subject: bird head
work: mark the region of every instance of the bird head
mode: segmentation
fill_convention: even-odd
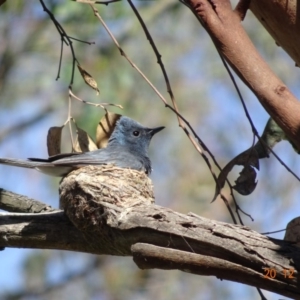
[[[143,155],[147,155],[149,145],[151,140],[153,136],[165,127],[149,128],[145,127],[133,120],[127,117],[122,116],[118,121],[112,134],[109,140],[108,144],[115,143],[123,146],[128,147],[128,149],[132,151],[136,151]]]

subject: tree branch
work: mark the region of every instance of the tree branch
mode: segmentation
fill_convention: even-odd
[[[245,227],[223,223],[199,217],[180,214],[169,209],[155,205],[145,206],[128,209],[116,215],[116,226],[110,225],[100,231],[85,233],[81,232],[72,225],[62,212],[34,214],[30,215],[0,215],[0,247],[55,249],[68,250],[99,254],[122,255],[133,255],[138,266],[142,268],[177,269],[199,275],[212,275],[222,279],[230,280],[262,288],[294,299],[300,297],[298,274],[300,267],[300,260],[299,249],[287,242],[271,239],[261,235]],[[263,277],[268,272],[263,269],[276,271],[275,279]],[[288,270],[293,270],[292,278],[287,278]],[[147,243],[146,247],[136,243]]]
[[[280,282],[280,280],[274,279],[275,283],[271,278],[264,278],[261,271],[257,271],[242,265],[233,263],[222,259],[209,256],[181,251],[173,249],[169,249],[146,244],[139,243],[132,246],[133,258],[138,267],[142,269],[152,269],[154,268],[168,270],[172,270],[177,269],[189,273],[207,276],[217,276],[217,278],[228,280],[258,287],[267,290],[272,290],[275,285],[279,288],[284,290],[286,288],[284,283]]]
[[[274,39],[278,46],[282,47],[290,56],[295,62],[298,67],[300,66],[300,40],[296,38],[299,34],[300,30],[299,13],[299,4],[297,0],[251,0],[250,8],[253,13]]]
[[[5,210],[11,212],[34,213],[46,212],[46,211],[50,212],[55,210],[51,208],[51,207],[39,201],[34,200],[22,195],[7,191],[1,188],[0,189],[0,209]]]
[[[211,37],[226,60],[245,84],[251,89],[265,109],[300,150],[300,142],[299,138],[300,132],[300,103],[284,84],[272,71],[257,51],[245,31],[240,22],[240,16],[236,12],[232,10],[229,0],[216,0],[212,1],[204,0],[188,0],[187,2],[201,19],[203,25]]]

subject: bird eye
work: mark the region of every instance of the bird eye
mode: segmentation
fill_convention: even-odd
[[[137,137],[138,135],[139,137],[140,132],[139,131],[135,131],[134,130],[133,135]]]

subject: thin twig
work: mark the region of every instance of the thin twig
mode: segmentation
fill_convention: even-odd
[[[86,101],[80,98],[73,93],[71,89],[69,89],[69,94],[75,99],[85,104],[91,105],[96,107],[100,107],[104,109],[105,109],[105,106],[112,106],[117,107],[121,109],[123,109],[122,105],[119,105],[111,103],[95,103]]]
[[[261,140],[259,141],[263,143],[265,147],[267,147],[270,151],[280,163],[282,165],[283,165],[286,170],[290,173],[299,181],[300,181],[300,177],[289,168],[282,160],[273,150],[273,149],[268,146],[263,140]]]
[[[130,64],[133,68],[137,70],[137,71],[143,78],[151,87],[159,97],[164,103],[166,105],[167,105],[167,101],[165,99],[162,95],[156,88],[143,73],[129,58],[120,46],[116,39],[102,18],[99,14],[98,10],[91,4],[89,5],[92,7],[94,14],[99,20],[108,33],[120,52],[121,55],[125,57],[125,58]]]
[[[223,63],[225,68],[229,74],[230,77],[233,82],[234,86],[235,87],[240,98],[246,115],[250,123],[253,132],[256,137],[257,135],[259,139],[260,138],[249,114],[246,106],[240,91],[232,74],[219,50],[216,45],[214,41],[215,40],[212,40],[217,51]],[[237,203],[235,196],[234,197],[233,187],[229,180],[226,177],[226,181],[230,189],[230,192],[236,209],[236,213],[238,216],[239,220],[242,225],[244,225],[244,224],[240,215],[239,216],[239,211],[240,211],[247,216],[252,220],[254,219],[248,214],[243,211]],[[203,23],[201,19],[198,15],[192,8],[191,6],[187,4],[184,0],[180,0],[180,2],[187,6],[192,12],[195,16],[201,25],[204,27]],[[222,169],[215,159],[213,155],[211,153],[211,156],[215,164],[221,172]]]
[[[174,109],[178,119],[179,125],[184,131],[188,136],[192,143],[195,141],[193,141],[185,127],[185,123],[179,115],[179,111],[176,102],[166,70],[163,63],[161,54],[160,54],[150,33],[146,25],[138,11],[134,5],[131,0],[127,0],[129,4],[133,10],[142,27],[147,38],[157,58],[157,62],[160,66],[164,77],[167,88],[167,92],[169,93]],[[221,168],[217,162],[213,155],[209,149],[192,128],[191,126],[188,126],[192,131],[194,135],[198,142],[205,151],[207,151],[210,156],[213,160],[216,166],[221,170]],[[218,185],[217,177],[216,177],[208,160],[202,150],[200,153],[204,159],[207,164],[212,175],[217,185]],[[234,216],[229,205],[228,201],[223,194],[221,197],[225,203],[232,217],[233,222],[237,224]],[[238,216],[240,220],[241,224],[243,224],[242,219]],[[233,190],[231,186],[231,191],[233,196]],[[233,198],[235,202],[235,198],[233,197]]]
[[[132,61],[126,54],[120,46],[116,39],[104,21],[101,17],[97,9],[92,5],[91,6],[95,15],[99,20],[102,24],[119,50],[121,54],[130,64],[143,78],[152,88],[159,97],[162,100],[166,107],[172,110],[188,127],[192,132],[196,140],[190,135],[190,133],[184,125],[182,128],[190,140],[193,145],[199,153],[203,158],[207,165],[217,185],[219,184],[215,173],[213,170],[209,160],[205,155],[199,145],[200,145],[213,157],[214,162],[215,159],[203,142],[189,123],[176,109],[169,105],[166,100],[156,88],[144,74]],[[232,217],[233,214],[227,200],[227,207]],[[237,224],[235,218],[233,217],[234,224]],[[221,194],[222,198],[227,198]]]
[[[253,134],[258,137],[258,138],[261,142],[261,139],[253,123],[242,96],[234,78],[227,65],[223,56],[219,50],[214,40],[214,39],[211,40],[213,41],[215,48],[216,48],[223,63],[232,81],[240,99],[245,113],[248,120],[250,124]],[[202,20],[198,15],[193,8],[188,5],[187,5],[191,10],[199,21],[202,26],[204,27]],[[267,300],[262,292],[258,287],[257,290],[262,300]],[[183,0],[182,3],[186,4],[187,3]],[[237,207],[237,203],[235,202],[236,207]],[[225,181],[229,182],[228,180]],[[231,189],[233,188],[231,187],[230,187]]]
[[[64,40],[63,42],[63,37],[61,37],[61,44],[60,57],[59,62],[58,71],[56,79],[57,81],[60,77],[61,68],[62,62],[63,50]]]
[[[262,292],[260,288],[256,288],[261,298],[261,300],[267,300],[267,299]]]
[[[72,128],[70,120],[74,120],[73,119],[71,115],[71,111],[72,105],[71,106],[72,101],[72,97],[71,96],[70,91],[72,88],[70,84],[69,88],[69,92],[68,101],[69,99],[68,104],[69,102],[68,111],[68,119],[67,121],[69,125],[70,136],[72,145],[72,152],[74,148],[75,150],[75,144],[73,136]]]
[[[91,45],[95,44],[95,42],[90,42],[82,40],[69,36],[70,39],[83,43]]]
[[[212,40],[217,51],[224,65],[224,66],[228,73],[231,79],[240,99],[245,113],[247,118],[249,122],[253,133],[259,140],[263,145],[267,147],[270,151],[286,169],[289,172],[299,181],[300,181],[300,177],[297,176],[276,154],[261,138],[256,129],[248,111],[243,98],[236,82],[233,75],[229,68],[227,63],[222,55],[213,39]],[[190,9],[203,27],[204,27],[202,20],[189,4],[184,0],[178,0]]]
[[[259,233],[262,235],[268,235],[277,233],[286,231],[287,229],[286,228],[284,229],[279,230],[268,232]],[[297,225],[298,227],[298,224]]]
[[[116,0],[100,1],[84,0],[72,0],[72,1],[81,3],[90,4],[102,4],[109,5],[107,4],[123,1],[121,0]]]
[[[141,25],[142,29],[143,29],[147,39],[149,42],[155,54],[157,59],[157,63],[158,63],[162,71],[166,84],[167,88],[167,92],[168,92],[172,101],[173,106],[176,111],[179,112],[171,86],[167,73],[162,60],[162,56],[159,52],[150,33],[141,16],[131,0],[127,0],[132,9]],[[182,124],[182,120],[178,117],[179,124],[181,125]]]
[[[73,59],[72,68],[72,74],[71,76],[70,85],[72,85],[74,80],[75,68],[75,64],[76,62],[79,63],[75,55],[75,50],[74,50],[72,42],[70,38],[66,33],[62,26],[61,25],[56,19],[52,13],[46,6],[43,1],[44,0],[40,0],[41,6],[42,4],[43,9],[49,16],[56,28],[60,35],[63,42],[68,46],[70,46],[71,51]],[[63,44],[61,47],[61,57],[63,53]],[[57,80],[60,77],[58,72]],[[60,72],[60,64],[59,66],[59,72]],[[62,59],[63,58],[60,58],[60,63]]]
[[[240,211],[242,213],[246,216],[250,218],[253,223],[254,219],[251,215],[247,213],[243,210],[241,208],[239,205],[239,203],[238,205],[235,198],[234,201],[235,199],[236,210]],[[244,225],[241,219],[240,220],[241,225]],[[239,216],[238,212],[236,212],[238,216]]]
[[[231,79],[239,97],[243,107],[244,111],[249,122],[253,133],[259,140],[262,144],[263,143],[277,159],[285,168],[288,172],[292,174],[299,182],[300,178],[282,161],[278,156],[261,138],[256,129],[249,113],[245,104],[245,102],[243,98],[236,82],[229,68],[227,63],[218,48],[214,40],[212,38],[212,40],[217,51]],[[204,27],[201,19],[198,15],[189,4],[187,4],[185,0],[180,0],[180,2],[187,6],[193,13],[196,17],[202,26]],[[228,180],[227,178],[226,181],[228,184],[231,190],[231,194],[233,195],[233,193],[232,186]],[[235,198],[233,197],[235,203],[240,211],[245,214],[240,208],[237,204]],[[251,215],[249,217],[252,219]]]

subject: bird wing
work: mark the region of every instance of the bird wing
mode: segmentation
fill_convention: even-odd
[[[74,156],[83,154],[80,152],[73,152],[71,153],[63,153],[51,156],[50,157],[46,159],[36,158],[28,158],[28,160],[38,162],[45,162],[45,163],[54,161],[62,158]]]
[[[151,163],[148,157],[141,156],[140,153],[131,153],[126,147],[116,146],[114,147],[109,147],[89,152],[81,153],[69,153],[52,156],[47,159],[34,158],[30,158],[27,160],[3,158],[0,158],[0,164],[5,164],[19,167],[30,168],[34,168],[48,175],[55,176],[64,176],[74,169],[87,165],[93,165],[112,164],[121,168],[129,168],[145,172],[150,175],[151,169]]]
[[[113,164],[118,167],[135,169],[141,171],[149,171],[148,168],[151,169],[150,162],[148,158],[143,158],[133,153],[129,152],[127,148],[122,147],[118,147],[108,148],[109,147],[89,152],[87,152],[74,156],[70,156],[59,159],[51,162],[54,166],[66,166],[71,165],[73,166],[92,165]],[[145,164],[145,159],[147,160]]]
[[[57,166],[60,165],[93,165],[110,164],[110,163],[114,164],[118,162],[122,161],[122,153],[124,153],[123,149],[111,149],[103,148],[105,149],[101,149],[89,152],[82,153],[78,155],[74,156],[70,155],[56,160],[52,160],[52,163]],[[127,156],[132,156],[131,154],[127,153]]]

